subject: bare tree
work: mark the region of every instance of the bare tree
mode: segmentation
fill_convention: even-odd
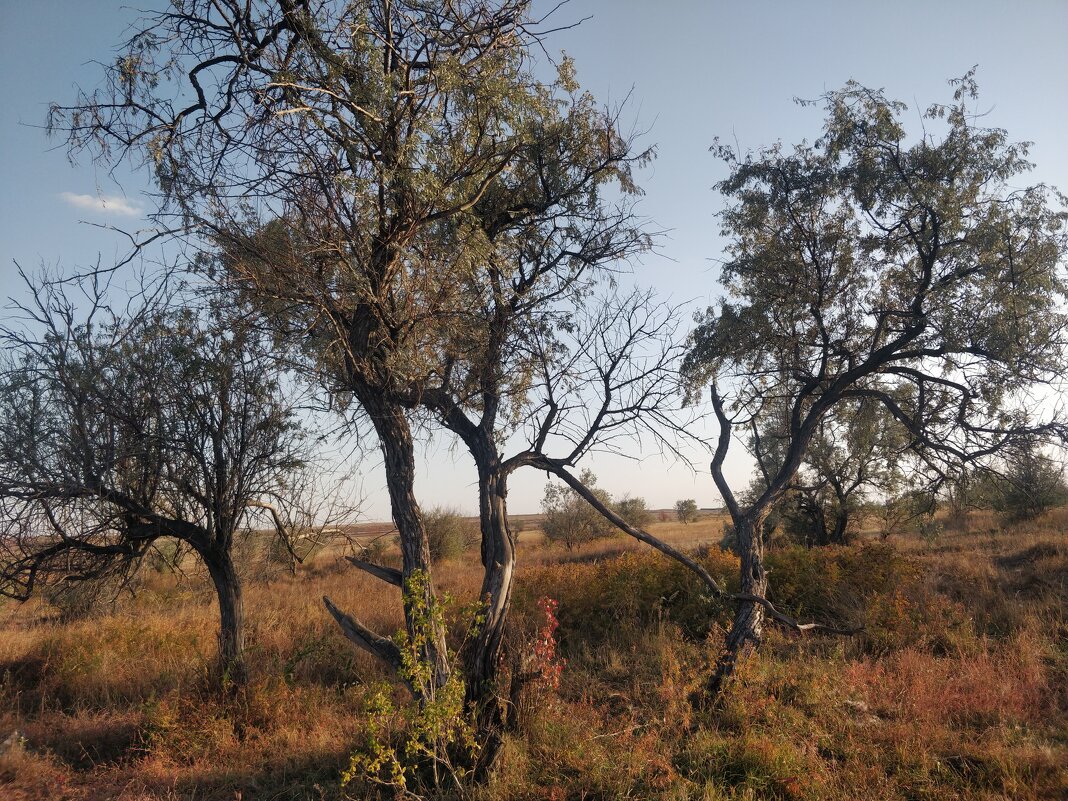
[[[502,280],[484,308],[494,311],[469,330],[474,347],[446,363],[417,398],[467,445],[479,474],[485,618],[467,652],[464,665],[470,704],[476,709],[486,744],[484,759],[491,761],[499,745],[504,720],[498,699],[501,657],[516,563],[515,535],[507,523],[507,490],[509,477],[520,468],[533,467],[561,478],[584,498],[593,497],[603,510],[605,498],[568,471],[593,450],[615,450],[643,432],[656,439],[669,429],[678,400],[675,368],[682,350],[671,342],[677,326],[674,309],[656,303],[649,293],[636,291],[622,296],[613,292],[594,298],[570,274],[536,273],[533,267],[519,260],[517,269],[529,271],[530,281]],[[514,441],[521,443],[511,452],[501,444]],[[551,250],[536,250],[539,260]]]
[[[218,598],[220,618],[220,666],[223,674],[238,684],[243,680],[244,614],[241,585],[233,558],[234,539],[247,529],[251,511],[286,493],[293,476],[305,463],[306,439],[258,337],[231,319],[171,306],[172,295],[150,288],[117,311],[107,304],[106,287],[97,275],[76,284],[43,280],[33,285],[32,301],[20,308],[27,318],[25,327],[4,326],[0,337],[5,347],[0,398],[0,490],[4,514],[0,593],[25,600],[41,583],[93,581],[109,574],[130,575],[156,542],[170,537],[188,545],[206,566]]]
[[[1026,393],[1064,376],[1065,216],[1046,187],[1013,188],[1013,180],[1028,169],[1025,146],[1009,143],[1003,130],[981,128],[968,104],[977,97],[971,73],[958,83],[953,104],[931,106],[922,117],[930,129],[910,144],[900,118],[905,106],[854,83],[824,96],[828,118],[821,138],[786,151],[779,145],[742,158],[721,147],[732,173],[718,188],[734,202],[721,216],[732,242],[722,278],[732,298],[709,310],[694,334],[687,367],[693,387],[711,386],[712,407],[721,429],[711,471],[734,522],[740,548],[742,591],[755,599],[739,606],[716,682],[729,673],[738,655],[761,640],[768,580],[764,565],[763,519],[796,476],[824,420],[844,403],[879,403],[922,452],[927,465],[984,459],[1023,437],[1063,434],[1060,421],[1030,422],[1021,408],[1038,404]],[[723,466],[736,427],[749,425],[770,404],[788,407],[783,456],[760,495],[743,506],[724,477]]]

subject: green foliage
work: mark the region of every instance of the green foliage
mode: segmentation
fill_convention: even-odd
[[[436,506],[423,512],[423,523],[428,539],[431,557],[433,561],[456,559],[478,542],[479,535],[477,524],[469,521],[456,507]]]
[[[551,542],[562,542],[570,551],[577,545],[612,535],[615,530],[612,524],[575,491],[566,485],[549,482],[546,486],[542,501],[543,520],[542,528],[546,538]],[[580,481],[608,506],[612,505],[611,496],[605,491],[596,487],[596,476],[588,469],[580,473]]]
[[[1009,468],[1006,474],[995,482],[992,498],[993,507],[1012,522],[1033,520],[1052,508],[1068,503],[1068,486],[1065,481],[1063,468],[1046,455],[1033,443],[1028,443],[1009,456]]]
[[[899,427],[890,454],[907,445],[920,451],[924,463],[944,467],[978,455],[988,455],[1025,433],[1049,437],[1058,431],[1057,421],[1032,422],[1019,402],[1028,387],[1056,382],[1064,374],[1068,287],[1062,260],[1068,249],[1064,197],[1044,185],[1019,186],[1029,168],[1026,143],[1012,143],[1004,130],[980,127],[974,74],[956,81],[952,103],[933,105],[923,112],[919,137],[905,132],[905,105],[854,82],[821,97],[826,113],[822,136],[790,148],[778,144],[744,155],[719,146],[731,174],[717,186],[728,202],[720,217],[730,242],[721,277],[727,297],[698,321],[684,366],[693,399],[713,386],[714,408],[727,435],[735,424],[761,431],[770,414],[778,417],[771,429],[778,439],[757,504],[768,505],[795,480],[806,457],[814,474],[835,475],[841,457],[868,450],[888,428]],[[859,442],[846,445],[847,435],[821,437],[821,427],[841,428],[855,405],[863,415],[867,404],[893,427],[877,420],[858,428]]]
[[[422,698],[398,706],[389,685],[379,685],[367,696],[367,739],[363,748],[351,755],[349,767],[342,775],[342,785],[346,786],[358,779],[390,789],[400,797],[416,797],[427,791],[462,791],[478,752],[473,726],[464,707],[464,684],[455,659],[448,679],[438,687],[434,681],[433,668],[423,657],[431,631],[443,629],[449,599],[426,603],[428,575],[417,570],[405,581],[404,596],[405,607],[411,617],[413,636],[404,629],[394,637],[402,655],[398,676],[411,687],[420,688]],[[466,618],[480,621],[472,612]]]
[[[688,524],[697,520],[698,516],[698,507],[695,500],[691,499],[679,499],[675,504],[676,517],[678,521]]]
[[[643,528],[651,522],[652,515],[648,508],[644,498],[625,495],[616,502],[615,511],[629,524],[638,528]]]

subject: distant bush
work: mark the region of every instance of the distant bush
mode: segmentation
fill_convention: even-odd
[[[615,510],[628,524],[640,528],[647,526],[653,516],[647,507],[645,499],[638,497],[633,497],[626,495],[615,504]]]
[[[431,558],[434,561],[459,558],[467,550],[477,544],[479,536],[477,525],[466,519],[460,511],[454,507],[436,506],[423,512],[423,521],[429,543]]]
[[[615,531],[614,526],[581,496],[568,486],[551,482],[546,485],[542,503],[544,516],[542,528],[546,538],[552,542],[562,542],[570,550],[580,544],[612,535]],[[612,505],[611,496],[605,491],[596,487],[596,477],[590,470],[584,470],[579,478],[607,507]]]
[[[992,500],[994,508],[1012,522],[1021,522],[1035,519],[1050,509],[1068,503],[1068,487],[1065,482],[1063,469],[1036,447],[1031,446],[1010,457],[1008,473],[995,483]]]
[[[698,520],[698,507],[695,500],[691,499],[680,499],[675,504],[676,517],[680,522],[689,523]]]
[[[900,535],[910,532],[929,532],[937,507],[937,498],[933,493],[923,490],[908,490],[887,499],[878,510],[880,536],[885,539],[893,535]]]
[[[181,541],[171,539],[162,539],[154,542],[146,557],[147,566],[156,573],[165,574],[178,573],[184,554]]]

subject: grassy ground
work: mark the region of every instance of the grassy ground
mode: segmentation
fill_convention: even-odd
[[[535,685],[517,701],[519,730],[508,738],[502,767],[488,786],[471,790],[473,799],[1059,799],[1068,797],[1068,511],[1062,509],[1033,526],[1005,528],[984,514],[929,537],[817,550],[785,549],[770,555],[775,601],[805,618],[864,623],[865,632],[849,639],[771,635],[766,648],[743,664],[718,707],[695,710],[688,701],[715,656],[729,612],[710,603],[684,570],[621,539],[595,543],[573,553],[539,544],[536,530],[524,531],[514,617],[513,651],[529,649],[542,619],[537,600],[547,596],[559,601],[559,648],[566,660],[558,689]],[[151,574],[136,594],[89,618],[63,620],[46,601],[0,607],[0,799],[323,799],[375,797],[373,789],[356,781],[342,791],[340,775],[367,737],[368,701],[387,676],[376,663],[344,641],[318,601],[324,593],[380,632],[401,626],[397,591],[325,555],[293,575],[250,570],[246,595],[251,683],[246,693],[223,699],[211,690],[209,672],[215,645],[215,609],[203,577]],[[690,525],[658,523],[652,528],[678,545],[694,547],[719,540],[723,520],[708,518]],[[481,574],[468,556],[436,571],[438,584],[461,599],[474,598]],[[731,579],[737,566],[732,556],[705,546],[703,558],[715,574]]]

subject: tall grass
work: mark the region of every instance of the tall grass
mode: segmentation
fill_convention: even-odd
[[[863,623],[865,631],[854,638],[797,637],[773,631],[764,649],[741,665],[718,706],[696,709],[689,700],[717,654],[731,611],[706,597],[686,571],[662,557],[613,540],[566,554],[524,534],[510,643],[513,653],[529,649],[544,616],[537,604],[545,596],[559,601],[559,653],[566,661],[558,687],[532,686],[510,702],[518,705],[500,769],[488,785],[470,790],[473,799],[1039,799],[1068,798],[1068,620],[1068,546],[1061,512],[1025,529],[1006,529],[980,516],[937,537],[818,550],[786,549],[769,556],[775,601],[805,619]],[[216,609],[204,577],[155,573],[138,591],[87,619],[64,620],[45,601],[0,607],[0,799],[322,799],[375,797],[373,787],[339,784],[351,753],[365,738],[369,690],[390,678],[380,665],[344,640],[320,605],[324,593],[377,631],[394,632],[402,626],[397,591],[326,553],[298,571],[250,578],[246,593],[250,683],[238,697],[219,697],[208,680],[216,643]],[[482,570],[471,553],[437,567],[438,585],[463,602],[476,599]],[[737,560],[714,546],[700,556],[713,574],[733,583]],[[669,536],[706,537],[701,521]],[[395,702],[406,703],[404,690],[394,688]]]

